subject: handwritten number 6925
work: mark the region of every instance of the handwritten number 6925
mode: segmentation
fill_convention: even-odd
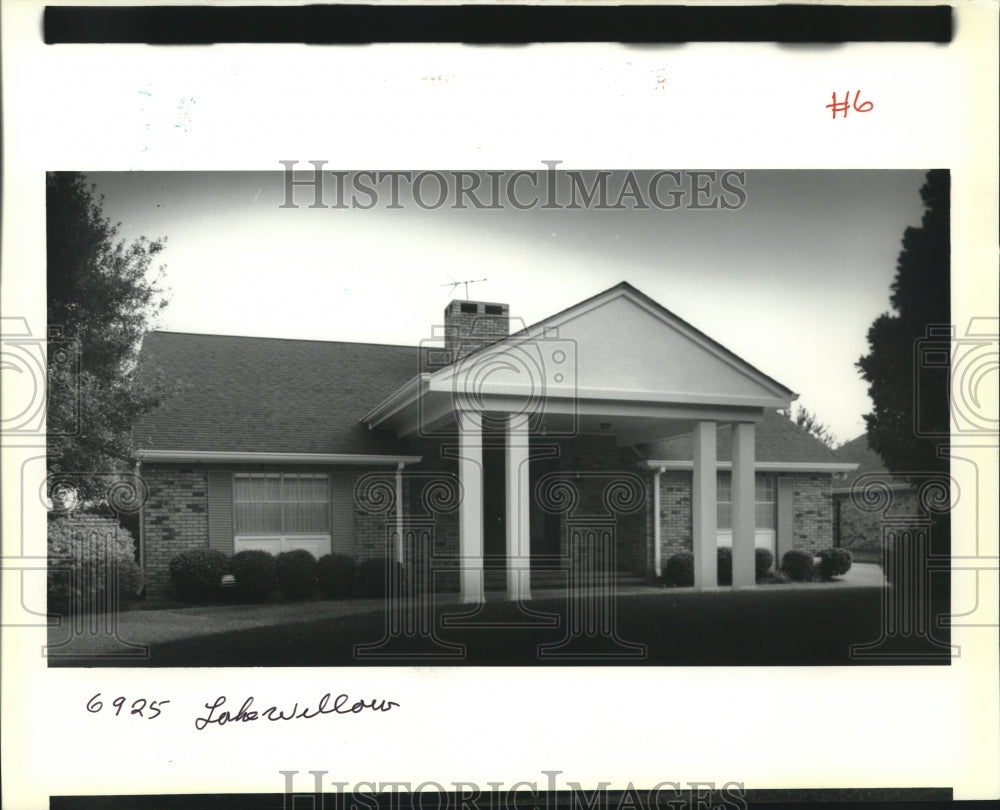
[[[144,697],[133,700],[127,714],[142,717],[146,719],[156,719],[162,712],[159,707],[168,704],[170,700],[158,700],[148,701]],[[104,707],[103,701],[100,700],[101,693],[97,693],[86,704],[87,711],[95,714],[101,712]],[[119,696],[110,702],[115,709],[114,713],[116,717],[120,715],[128,700],[125,696]],[[147,708],[150,713],[144,714]]]

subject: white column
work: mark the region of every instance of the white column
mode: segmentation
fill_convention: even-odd
[[[507,427],[505,463],[507,586],[508,599],[530,599],[530,494],[529,471],[529,438],[527,419],[524,415],[510,416]]]
[[[755,428],[754,423],[734,423],[732,429],[732,531],[733,587],[755,585]]]
[[[712,421],[700,421],[693,430],[692,517],[695,587],[700,589],[717,586],[717,477],[716,423]]]
[[[482,602],[484,598],[483,563],[483,468],[481,413],[461,410],[458,414],[459,442],[458,475],[462,491],[459,519],[459,551],[461,563],[460,578],[460,594],[462,602]]]

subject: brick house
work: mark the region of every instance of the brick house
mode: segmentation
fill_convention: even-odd
[[[732,546],[734,584],[752,585],[755,547],[820,549],[833,543],[831,481],[854,468],[779,414],[797,396],[625,282],[512,334],[507,304],[453,300],[445,310],[443,329],[419,347],[156,332],[148,333],[141,351],[143,367],[159,369],[178,390],[135,428],[138,470],[149,490],[141,517],[140,555],[150,594],[169,588],[168,561],[185,548],[212,547],[229,554],[248,548],[346,553],[357,560],[388,557],[428,588],[459,591],[465,601],[480,601],[486,588],[505,589],[510,597],[528,598],[532,587],[572,576],[582,566],[645,579],[659,574],[669,554],[679,550],[694,551],[696,587],[715,585],[715,549],[719,544]]]
[[[878,454],[869,445],[867,434],[862,434],[836,448],[835,455],[840,462],[854,463],[855,469],[843,478],[834,481],[832,492],[834,515],[834,544],[848,549],[861,558],[875,560],[881,557],[883,526],[899,518],[917,517],[923,514],[919,501],[918,490],[903,477],[891,474]]]

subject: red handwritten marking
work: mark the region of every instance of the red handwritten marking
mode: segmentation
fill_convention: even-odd
[[[850,99],[851,92],[847,91],[843,101],[838,102],[836,90],[832,94],[832,103],[825,105],[827,109],[831,109],[832,118],[835,120],[840,112],[845,119],[850,108],[857,112],[864,113],[872,110],[874,106],[872,101],[860,101],[860,90],[855,91],[853,104]]]

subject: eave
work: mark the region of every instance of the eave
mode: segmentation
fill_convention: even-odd
[[[361,466],[413,464],[421,462],[421,455],[340,454],[218,451],[182,450],[164,450],[138,449],[136,456],[140,462],[170,462],[204,464],[228,463],[287,464],[303,465],[310,464]]]

